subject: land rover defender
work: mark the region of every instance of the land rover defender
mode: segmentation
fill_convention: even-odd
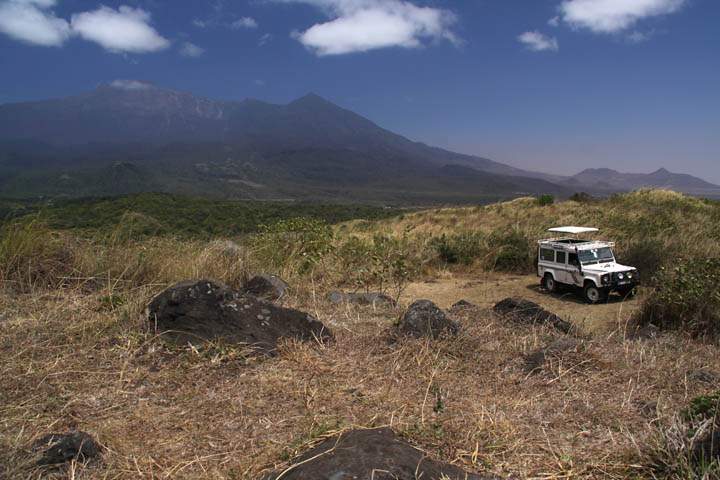
[[[640,278],[637,269],[617,263],[613,252],[614,242],[579,239],[578,235],[600,231],[596,228],[576,227],[556,227],[548,230],[552,232],[573,235],[539,241],[538,254],[537,273],[541,280],[541,284],[548,292],[556,292],[565,285],[582,289],[583,298],[592,305],[606,301],[610,293],[616,292],[625,297],[630,297],[635,295]]]

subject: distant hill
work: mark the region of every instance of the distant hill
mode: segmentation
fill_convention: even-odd
[[[720,186],[705,181],[690,175],[670,172],[663,167],[649,174],[627,173],[622,173],[615,170],[604,168],[587,169],[574,176],[570,177],[565,183],[570,187],[587,188],[597,191],[617,192],[633,190],[641,188],[663,188],[698,195],[717,196],[720,192]]]
[[[604,185],[595,188],[591,179],[581,176],[573,179],[522,170],[484,158],[460,154],[415,142],[382,128],[371,121],[311,93],[284,106],[249,99],[240,102],[212,100],[135,81],[120,81],[98,87],[94,91],[68,98],[0,105],[0,196],[13,198],[47,196],[106,196],[150,191],[243,199],[331,201],[398,204],[481,203],[526,195],[550,194],[567,197],[580,187],[593,193],[605,191]]]

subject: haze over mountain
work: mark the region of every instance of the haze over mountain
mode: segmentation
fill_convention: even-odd
[[[688,175],[675,175],[663,170],[650,175],[625,175],[609,170],[588,170],[570,178],[522,170],[484,158],[455,153],[416,142],[384,129],[369,120],[311,93],[284,106],[249,99],[241,102],[212,100],[128,79],[104,85],[89,93],[61,99],[0,105],[0,195],[20,197],[43,195],[109,195],[147,191],[162,191],[211,195],[234,198],[303,199],[413,203],[474,202],[546,193],[565,196],[579,189],[600,193],[650,186],[670,187],[691,193],[720,194],[720,188]]]

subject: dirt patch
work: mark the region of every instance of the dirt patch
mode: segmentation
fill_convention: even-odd
[[[332,338],[332,333],[321,323],[307,313],[297,310],[279,307],[250,295],[236,292],[221,284],[208,280],[182,282],[167,289],[152,300],[147,310],[148,319],[152,327],[168,341],[178,344],[199,344],[207,342],[219,342],[246,346],[253,351],[268,354],[275,353],[280,338],[293,338],[304,341],[325,340]]]
[[[492,480],[500,478],[492,475],[479,475],[468,473],[455,466],[439,462],[430,458],[423,452],[415,448],[400,438],[389,428],[348,431],[337,437],[329,438],[293,461],[291,466],[284,470],[271,474],[266,480],[412,480],[420,479],[439,480]]]

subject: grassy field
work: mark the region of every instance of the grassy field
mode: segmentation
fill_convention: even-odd
[[[573,224],[600,226],[604,237],[617,241],[621,258],[660,279],[670,260],[698,261],[720,256],[720,205],[668,192],[647,190],[596,202],[566,202],[541,206],[534,198],[493,205],[399,213],[391,218],[352,220],[332,226],[318,219],[274,219],[250,234],[165,232],[136,236],[125,231],[127,209],[101,234],[86,225],[60,225],[35,215],[3,225],[0,255],[0,478],[39,478],[49,474],[36,468],[28,446],[43,434],[76,428],[92,433],[106,448],[102,462],[49,472],[54,478],[161,478],[258,479],[270,469],[287,466],[293,457],[320,439],[346,428],[388,425],[431,456],[473,471],[542,479],[579,478],[718,478],[717,465],[692,466],[688,449],[699,426],[684,420],[683,411],[696,399],[719,390],[720,360],[718,340],[681,328],[664,331],[655,339],[630,340],[627,325],[656,289],[647,285],[639,298],[593,309],[567,297],[552,297],[530,287],[534,243],[550,225]],[[322,345],[287,343],[275,359],[245,358],[230,349],[167,347],[146,325],[143,312],[150,298],[176,281],[210,277],[237,287],[251,274],[265,271],[282,275],[292,286],[285,304],[311,313],[333,330],[337,341]],[[496,299],[523,294],[579,324],[576,349],[551,359],[535,374],[523,368],[528,355],[563,336],[547,327],[511,324],[488,309]],[[408,303],[425,296],[446,308],[457,299],[468,297],[479,306],[450,313],[462,326],[459,336],[440,340],[405,340],[388,344],[387,331]],[[325,299],[328,290],[384,290],[401,300],[397,309],[332,304]],[[717,292],[699,294],[710,303]]]

